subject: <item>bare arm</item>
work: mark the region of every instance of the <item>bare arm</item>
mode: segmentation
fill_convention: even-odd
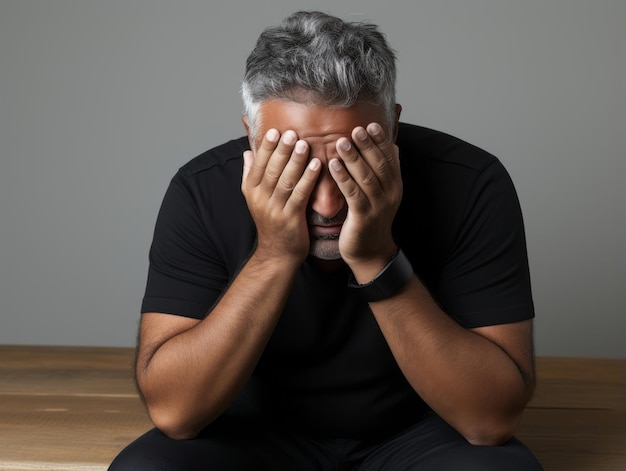
[[[263,141],[256,155],[245,152],[242,189],[257,228],[258,242],[253,254],[206,318],[201,321],[166,314],[146,313],[142,318],[136,368],[137,382],[155,425],[170,437],[183,439],[195,436],[227,408],[251,375],[276,325],[298,269],[310,249],[305,214],[307,201],[319,174],[319,160],[307,166],[308,146],[296,147],[289,137],[280,140],[277,132]]]
[[[511,437],[524,407],[532,394],[534,383],[534,369],[531,321],[468,330],[460,326],[442,311],[415,275],[402,290],[391,298],[369,304],[397,362],[407,379],[416,391],[439,415],[474,444],[502,443]],[[349,203],[349,213],[340,237],[341,254],[360,283],[367,283],[380,271],[396,248],[391,231],[391,222],[401,201],[402,187],[397,149],[379,126],[370,124],[364,136],[357,127],[352,134],[353,147],[341,146],[341,138],[336,145],[342,165],[330,165],[332,175]]]
[[[501,444],[512,437],[522,412],[532,394],[535,380],[532,341],[532,320],[468,330],[460,326],[441,310],[417,278],[413,278],[399,294],[387,300],[371,303],[371,307],[385,337],[402,371],[413,387],[432,408],[471,442],[480,445]]]
[[[137,366],[137,379],[152,419],[157,427],[172,438],[188,438],[195,435],[225,410],[249,378],[274,328],[287,295],[294,268],[284,264],[260,262],[253,256],[230,287],[215,309],[202,321],[167,314],[145,313],[142,318]]]

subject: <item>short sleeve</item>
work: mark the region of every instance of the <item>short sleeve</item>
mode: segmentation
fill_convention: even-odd
[[[462,325],[469,328],[520,321],[533,318],[534,314],[525,235],[521,209],[517,194],[510,176],[499,160],[494,158],[479,171],[469,193],[455,240],[443,267],[437,296],[446,311]]]
[[[157,219],[149,255],[149,265],[147,282],[141,312],[161,312],[202,319],[218,298],[228,281],[228,275],[218,249],[213,243],[198,203],[198,197],[183,173],[179,171],[171,181],[163,200]]]

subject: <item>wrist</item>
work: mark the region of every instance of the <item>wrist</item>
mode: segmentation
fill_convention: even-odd
[[[371,280],[366,283],[358,283],[353,273],[347,287],[357,291],[362,298],[368,302],[378,301],[389,298],[395,294],[408,283],[413,274],[413,269],[408,259],[399,248],[387,263]]]
[[[384,268],[399,252],[399,248],[393,241],[389,244],[379,244],[376,254],[371,254],[367,256],[361,256],[357,258],[349,259],[342,254],[343,259],[349,267],[355,282],[358,284],[366,284],[375,278]]]
[[[257,246],[252,252],[247,262],[259,266],[263,266],[270,270],[275,270],[281,272],[286,272],[297,271],[304,261],[303,258],[290,253],[264,249]]]

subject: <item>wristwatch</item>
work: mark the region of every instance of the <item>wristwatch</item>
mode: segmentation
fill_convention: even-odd
[[[378,301],[389,298],[405,286],[413,274],[413,270],[409,261],[400,248],[397,252],[379,273],[369,282],[365,284],[358,284],[353,275],[351,275],[348,285],[349,288],[357,290],[360,296],[368,302]]]

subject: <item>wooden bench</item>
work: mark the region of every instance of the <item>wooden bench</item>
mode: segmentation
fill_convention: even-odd
[[[151,427],[151,423],[136,393],[132,376],[133,349],[127,348],[0,346],[0,471],[55,470],[104,471],[117,453],[132,440]],[[626,360],[540,357],[537,361],[538,385],[536,394],[524,415],[518,435],[535,453],[547,471],[576,470],[626,471]]]

